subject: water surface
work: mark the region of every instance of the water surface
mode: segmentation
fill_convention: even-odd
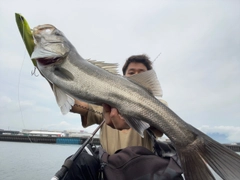
[[[0,141],[0,180],[31,180],[29,179],[36,180],[50,180],[54,175],[61,167],[65,159],[69,156],[76,152],[80,145],[73,145],[65,144],[67,145],[51,144],[31,143],[9,142]],[[214,174],[217,180],[222,180],[215,173]]]

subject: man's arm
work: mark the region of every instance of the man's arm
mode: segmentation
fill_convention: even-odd
[[[81,116],[82,125],[83,127],[87,127],[94,124],[100,124],[103,120],[103,110],[102,106],[95,105],[91,104],[89,104],[85,102],[75,99],[75,103],[71,110],[71,112],[80,114]]]
[[[121,116],[116,108],[113,108],[106,104],[103,104],[103,116],[105,120],[106,124],[114,129],[122,130],[124,129],[128,129],[130,128],[128,124],[126,122]],[[83,127],[86,127],[87,125],[88,116],[89,104],[75,99],[75,105],[72,107],[71,112],[80,114],[82,119],[82,123]],[[150,127],[151,129],[157,137],[160,137],[164,134],[153,127]],[[162,102],[166,105],[167,105],[166,101]]]
[[[71,112],[80,114],[82,119],[82,124],[85,128],[87,124],[88,111],[89,107],[88,103],[83,102],[75,99],[75,103],[71,110],[70,110]]]
[[[116,108],[112,108],[108,105],[107,104],[103,104],[103,115],[107,125],[108,125],[114,129],[122,130],[124,129],[128,129],[130,128],[123,118],[121,117]],[[83,102],[75,99],[75,103],[71,110],[70,110],[71,112],[80,114],[82,119],[82,123],[83,127],[86,127],[87,123],[88,115],[88,111],[89,107],[88,103]]]

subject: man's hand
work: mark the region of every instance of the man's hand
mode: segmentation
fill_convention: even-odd
[[[122,116],[121,118],[121,116],[116,108],[113,108],[106,104],[103,104],[103,114],[106,124],[113,128],[114,129],[122,130],[124,129],[128,129],[130,128],[128,124],[126,122]]]
[[[103,114],[106,124],[114,129],[122,130],[131,128],[129,126],[124,119],[119,113],[117,109],[115,108],[113,108],[106,104],[103,104]],[[151,129],[157,137],[161,137],[163,134],[162,132],[154,128],[155,127],[150,127]]]

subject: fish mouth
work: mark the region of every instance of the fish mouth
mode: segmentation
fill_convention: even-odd
[[[52,58],[37,58],[36,61],[42,65],[46,66],[49,65],[53,64],[59,61],[60,59],[60,57],[56,57]]]

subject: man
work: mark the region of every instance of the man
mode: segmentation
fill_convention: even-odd
[[[100,136],[100,141],[103,148],[110,154],[114,154],[118,149],[122,149],[129,146],[142,146],[148,149],[153,150],[152,140],[149,135],[145,131],[144,136],[146,138],[142,138],[134,129],[130,128],[123,118],[119,114],[117,109],[113,108],[106,104],[103,104],[103,107],[89,104],[82,102],[78,100],[75,100],[75,105],[70,112],[79,113],[81,116],[82,122],[82,126],[87,127],[93,124],[100,124],[105,118],[105,122],[101,129]],[[123,75],[127,77],[147,71],[152,69],[152,63],[146,55],[135,55],[128,58],[125,63],[122,69]],[[162,132],[157,131],[152,128],[154,132],[158,137],[162,136]],[[103,118],[101,114],[95,112],[103,112]],[[166,104],[166,102],[161,99],[160,100]]]

